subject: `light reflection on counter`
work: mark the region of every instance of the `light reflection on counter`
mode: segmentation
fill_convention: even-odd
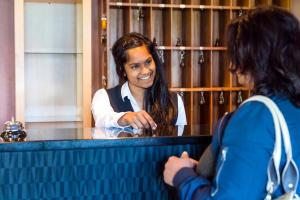
[[[145,129],[146,130],[137,129],[133,129],[128,127],[124,128],[65,128],[56,128],[28,129],[27,132],[27,137],[25,141],[34,141],[57,140],[72,140],[87,139],[85,140],[94,139],[116,139],[121,138],[144,137],[148,137],[171,136],[181,136],[184,130],[184,126],[170,126],[166,127],[163,127],[159,129],[155,130]]]

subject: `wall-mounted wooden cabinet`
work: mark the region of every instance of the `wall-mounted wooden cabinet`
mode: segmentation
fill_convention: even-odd
[[[103,73],[103,85],[107,87],[111,87],[118,84],[118,79],[115,71],[115,67],[110,48],[116,40],[125,33],[133,31],[139,32],[144,34],[158,43],[157,49],[163,61],[167,74],[170,90],[178,92],[183,96],[187,113],[188,123],[191,125],[192,133],[197,134],[210,134],[218,119],[227,111],[232,111],[245,99],[249,96],[249,92],[247,88],[242,87],[236,82],[236,77],[230,74],[228,70],[228,61],[226,58],[225,38],[226,24],[232,19],[237,17],[253,7],[259,5],[277,5],[290,9],[290,1],[286,0],[105,0],[101,0],[99,6],[100,13],[99,20],[99,30],[101,41],[101,47],[104,53],[102,65]]]
[[[27,128],[46,125],[48,128],[52,123],[56,127],[77,127],[90,126],[91,122],[90,108],[91,94],[91,0],[80,1],[76,0],[15,0],[15,30],[16,52],[16,79],[17,119],[26,123]]]

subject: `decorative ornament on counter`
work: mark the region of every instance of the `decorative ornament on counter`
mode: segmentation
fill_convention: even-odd
[[[21,122],[13,120],[15,119],[13,117],[11,121],[9,121],[5,122],[5,126],[0,136],[3,141],[6,142],[14,142],[25,141],[25,139],[27,135],[26,131],[23,126]]]

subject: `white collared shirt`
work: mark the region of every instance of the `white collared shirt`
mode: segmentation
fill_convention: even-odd
[[[95,127],[113,127],[124,128],[117,123],[117,122],[123,115],[127,113],[128,112],[114,112],[114,111],[110,103],[110,102],[106,89],[99,89],[95,94],[92,101],[92,111],[95,122]],[[122,85],[121,90],[121,94],[123,101],[126,96],[127,96],[130,101],[131,104],[134,111],[135,112],[141,111],[141,109],[135,99],[131,93],[130,88],[129,90],[128,82],[126,82]],[[176,125],[181,126],[186,125],[187,123],[185,110],[183,102],[180,96],[177,93],[178,101],[178,115],[176,123]]]

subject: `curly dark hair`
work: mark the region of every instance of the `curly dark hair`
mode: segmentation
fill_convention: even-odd
[[[230,72],[238,72],[245,75],[250,75],[254,83],[253,93],[267,96],[271,96],[275,95],[289,99],[295,106],[300,107],[300,34],[299,21],[289,11],[273,6],[267,7],[259,7],[250,11],[246,14],[233,21],[228,25],[227,39],[228,55],[231,63]]]
[[[176,122],[178,112],[177,107],[173,98],[172,99],[168,88],[163,67],[156,50],[155,45],[152,41],[145,36],[139,33],[133,32],[124,35],[115,42],[112,48],[112,52],[116,66],[116,70],[119,77],[122,81],[127,81],[127,76],[124,76],[125,70],[125,66],[124,66],[127,61],[127,50],[145,45],[154,60],[156,67],[156,73],[153,84],[151,87],[146,90],[145,94],[144,103],[144,107],[146,110],[152,117],[154,121],[159,122],[158,126],[165,125],[174,125]]]

